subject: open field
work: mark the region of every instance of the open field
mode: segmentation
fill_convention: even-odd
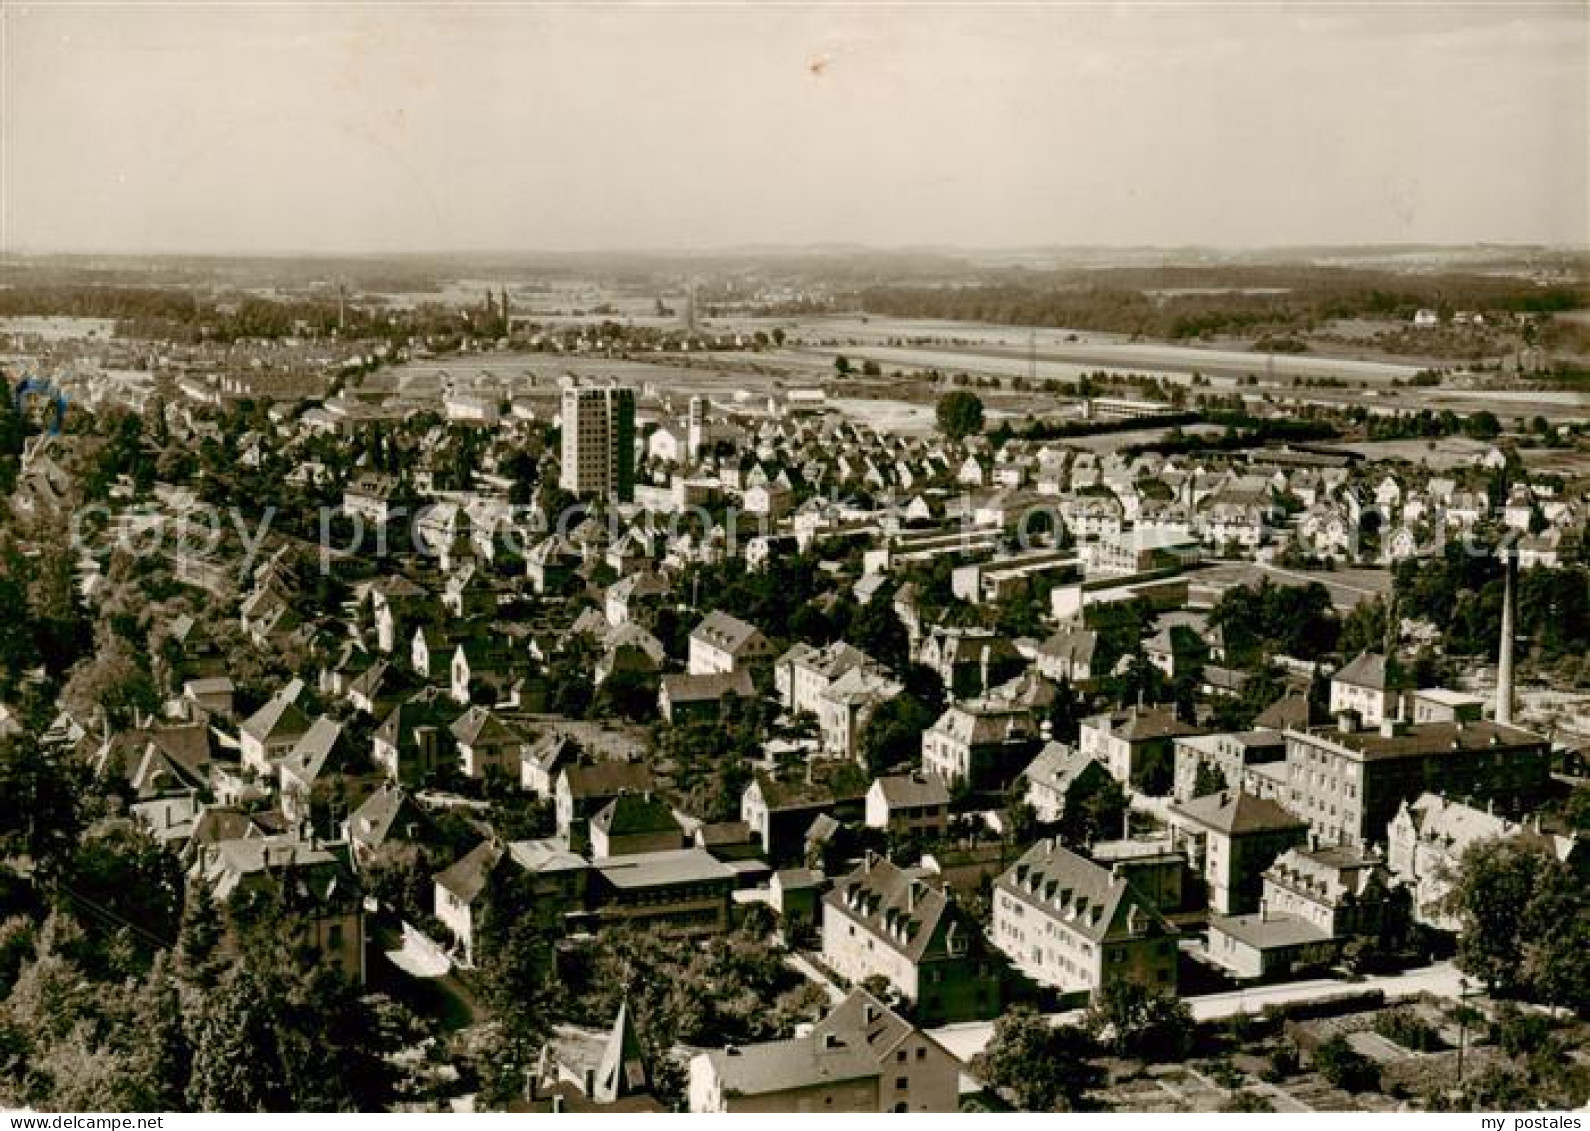
[[[89,338],[109,339],[114,336],[115,324],[113,319],[64,316],[14,316],[0,319],[0,333],[24,337],[37,337],[49,341],[64,341]]]
[[[1458,436],[1430,440],[1417,439],[1353,442],[1345,442],[1333,446],[1357,453],[1370,461],[1391,460],[1403,460],[1413,464],[1426,466],[1435,471],[1444,471],[1471,465],[1494,445]]]
[[[741,330],[782,328],[806,348],[819,350],[830,358],[837,352],[860,358],[874,357],[888,367],[951,368],[956,371],[991,372],[1013,364],[1008,373],[1026,373],[1030,353],[1035,353],[1042,378],[1044,365],[1141,373],[1160,372],[1230,377],[1264,376],[1271,365],[1270,355],[1224,346],[1199,346],[1135,341],[1124,335],[1040,327],[1023,327],[855,315],[790,319],[725,319],[712,325]],[[1418,365],[1316,355],[1275,354],[1272,369],[1277,379],[1328,376],[1390,384],[1392,378],[1406,379],[1418,371]]]
[[[1526,466],[1539,472],[1560,475],[1569,480],[1590,478],[1590,451],[1524,448],[1520,450],[1520,457]]]

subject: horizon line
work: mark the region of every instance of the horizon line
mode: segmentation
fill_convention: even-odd
[[[1310,253],[1454,251],[1546,252],[1564,254],[1590,254],[1590,244],[1478,239],[1462,242],[1412,241],[1321,242],[1237,245],[1199,244],[1066,243],[985,245],[915,243],[905,244],[870,244],[847,241],[777,242],[687,246],[480,249],[476,248],[385,250],[363,249],[299,249],[241,250],[0,248],[0,257],[17,259],[82,258],[238,260],[337,259],[436,259],[540,257],[580,257],[701,258],[764,255],[934,255],[948,257],[1007,255],[1143,253],[1224,255],[1229,256],[1286,253]]]

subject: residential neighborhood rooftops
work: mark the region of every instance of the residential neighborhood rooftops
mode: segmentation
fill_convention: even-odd
[[[1262,912],[1233,916],[1215,916],[1211,922],[1211,927],[1258,950],[1283,949],[1328,941],[1333,936],[1305,919],[1287,914],[1267,913]]]
[[[1227,791],[1194,798],[1172,806],[1172,813],[1213,831],[1232,836],[1261,832],[1306,827],[1307,823],[1289,812],[1277,803],[1239,790],[1234,793]]]
[[[641,889],[654,887],[711,882],[733,883],[735,873],[702,848],[686,848],[613,857],[596,861],[593,866],[607,882],[620,889]]]
[[[942,779],[932,773],[877,777],[871,787],[890,808],[911,809],[933,806],[947,806],[950,801],[949,791]]]
[[[472,903],[486,887],[491,875],[504,855],[505,847],[499,842],[487,840],[482,842],[441,872],[435,878],[436,883],[466,904]]]
[[[1362,761],[1375,761],[1424,756],[1446,752],[1499,748],[1541,747],[1547,741],[1534,733],[1488,720],[1470,722],[1444,721],[1407,725],[1395,733],[1387,734],[1377,730],[1346,730],[1326,728],[1310,733],[1350,752]]]
[[[746,1096],[780,1093],[849,1081],[879,1078],[883,1070],[865,1043],[853,1036],[849,1042],[836,1035],[819,1037],[815,1035],[711,1051],[701,1054],[709,1059],[725,1093]]]
[[[713,610],[693,629],[692,636],[730,653],[735,653],[762,634],[755,627],[725,612]]]

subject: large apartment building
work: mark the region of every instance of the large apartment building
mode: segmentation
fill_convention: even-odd
[[[997,880],[994,888],[992,940],[1018,967],[1038,981],[1067,992],[1096,992],[1109,981],[1129,980],[1174,993],[1177,983],[1177,932],[1142,893],[1114,869],[1103,867],[1050,840],[1039,842]]]
[[[560,486],[576,495],[610,497],[622,502],[633,502],[635,479],[635,401],[632,389],[615,386],[583,386],[575,384],[563,388],[561,406],[561,449]]]
[[[990,1018],[999,1012],[1001,988],[999,969],[986,950],[984,937],[976,923],[945,888],[916,869],[905,869],[869,853],[860,866],[837,882],[823,900],[822,959],[833,971],[856,985],[875,975],[886,979],[903,1000],[910,1002],[914,1017],[923,1024]]]
[[[1386,841],[1388,826],[1404,801],[1412,801],[1425,793],[1436,793],[1482,805],[1491,801],[1502,812],[1520,812],[1543,801],[1549,783],[1550,745],[1546,738],[1492,721],[1409,724],[1388,720],[1375,730],[1331,728],[1309,731],[1287,730],[1288,809],[1304,819],[1323,844],[1364,847]]]

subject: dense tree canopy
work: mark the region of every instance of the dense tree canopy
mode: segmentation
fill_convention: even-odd
[[[1021,1110],[1031,1112],[1071,1111],[1085,1108],[1088,1092],[1104,1084],[1105,1072],[1091,1060],[1099,1051],[1086,1032],[1073,1026],[1057,1026],[1028,1006],[1017,1006],[1004,1012],[995,1022],[992,1036],[986,1048],[973,1059],[970,1072],[993,1090],[1007,1097]]]
[[[944,435],[953,440],[958,440],[981,432],[984,424],[984,407],[982,401],[974,394],[964,390],[953,390],[940,398],[937,405],[936,418],[939,429]]]
[[[1465,851],[1450,899],[1462,922],[1457,957],[1459,966],[1503,996],[1524,996],[1582,1011],[1590,1010],[1590,899],[1582,875],[1534,841],[1516,839],[1481,841]]]

